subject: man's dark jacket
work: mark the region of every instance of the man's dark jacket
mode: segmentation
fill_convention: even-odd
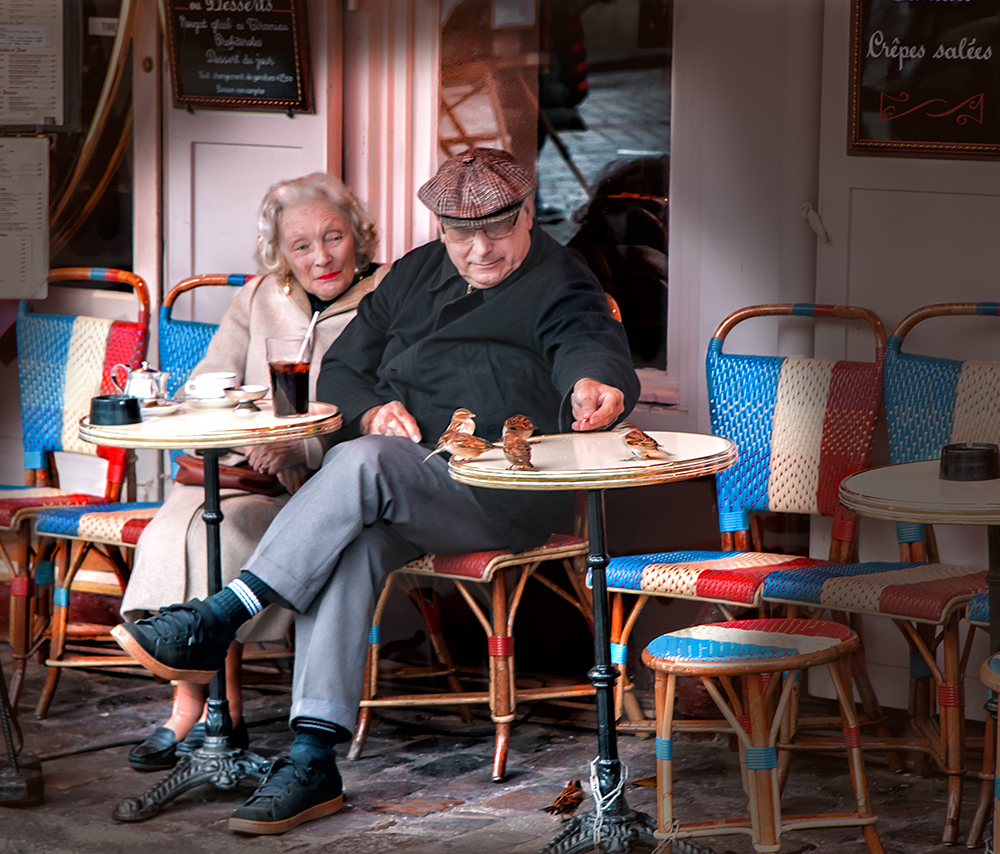
[[[640,390],[622,325],[611,318],[604,292],[581,258],[535,227],[528,255],[522,265],[496,287],[467,293],[468,283],[460,277],[440,240],[414,250],[395,262],[379,287],[359,304],[358,314],[325,354],[317,387],[317,397],[340,407],[346,428],[335,438],[348,439],[358,436],[360,416],[372,408],[397,399],[414,415],[429,451],[459,406],[476,413],[476,435],[492,441],[499,440],[504,420],[517,413],[532,418],[539,433],[566,432],[573,420],[570,400],[574,383],[586,377],[620,389],[625,395],[625,413],[632,411]],[[474,488],[476,499],[508,537],[511,550],[517,551],[543,543],[570,504],[568,494]]]

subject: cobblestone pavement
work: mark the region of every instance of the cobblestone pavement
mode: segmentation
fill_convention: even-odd
[[[646,69],[591,72],[588,77],[589,92],[578,108],[587,126],[587,131],[563,131],[560,136],[574,163],[590,186],[608,162],[646,154],[669,154],[669,69],[660,67]],[[546,226],[546,230],[564,244],[577,229],[571,214],[588,201],[588,195],[551,140],[547,140],[539,153],[538,166],[540,196],[543,204],[561,208],[567,216],[563,222]]]
[[[560,821],[541,811],[571,779],[581,778],[589,797],[589,763],[598,750],[590,716],[583,727],[569,727],[531,718],[513,730],[506,783],[490,782],[492,738],[488,720],[463,725],[449,715],[429,719],[424,712],[392,713],[397,722],[376,720],[361,760],[341,763],[347,802],[341,814],[314,821],[278,837],[236,837],[225,826],[229,814],[251,791],[248,782],[231,792],[202,787],[183,795],[145,823],[117,824],[110,815],[118,800],[140,794],[162,775],[134,773],[126,764],[127,744],[89,752],[71,752],[145,736],[169,711],[170,687],[147,680],[65,671],[48,719],[37,722],[30,710],[41,684],[41,666],[32,665],[19,714],[28,752],[42,756],[46,802],[33,808],[0,808],[0,852],[7,854],[138,854],[191,854],[195,852],[300,852],[304,854],[372,854],[399,850],[412,854],[533,854],[560,831]],[[888,854],[920,854],[936,851],[945,802],[945,778],[890,774],[878,760],[868,764],[873,805],[880,816],[879,829]],[[679,740],[675,749],[677,814],[683,821],[743,812],[736,756],[725,737],[704,741]],[[786,812],[803,813],[849,809],[850,779],[841,757],[797,757],[784,797]],[[282,690],[245,690],[252,750],[266,756],[284,750],[291,741],[286,724],[287,696]],[[655,816],[655,789],[632,784],[654,773],[652,741],[622,735],[618,747],[629,772],[628,804]],[[801,831],[785,835],[783,851],[861,854],[866,850],[858,830],[849,828]],[[751,854],[748,838],[732,836],[703,842],[717,854]],[[968,826],[978,785],[970,781],[963,816],[963,833]],[[10,662],[5,646],[0,653],[7,674]]]

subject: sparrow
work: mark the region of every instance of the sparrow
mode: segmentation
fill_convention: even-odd
[[[581,784],[579,780],[571,780],[568,784],[556,798],[551,805],[541,808],[546,812],[555,815],[571,816],[583,801],[584,795]]]
[[[511,464],[508,470],[535,470],[530,460],[531,450],[526,437],[514,432],[504,434],[503,443],[503,451],[506,458]]]
[[[450,452],[453,462],[464,462],[474,459],[486,451],[498,447],[494,444],[472,434],[456,432],[446,430],[439,441],[438,445],[423,461],[442,451]]]
[[[446,444],[457,434],[473,434],[475,425],[474,421],[475,415],[465,408],[458,408],[453,414],[450,424],[440,436],[433,451],[424,461],[434,454],[445,450]]]
[[[459,408],[454,411],[451,421],[447,430],[451,430],[456,432],[470,434],[474,433],[475,423],[475,414],[464,408]]]
[[[510,435],[518,435],[526,440],[532,435],[535,429],[534,423],[526,416],[518,414],[506,419],[503,428],[503,438],[505,439]]]
[[[661,447],[655,439],[628,422],[623,422],[615,428],[621,437],[630,455],[622,461],[628,461],[648,459],[666,459],[671,455]]]

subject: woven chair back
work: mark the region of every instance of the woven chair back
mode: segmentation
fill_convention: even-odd
[[[160,309],[158,327],[158,340],[160,369],[169,373],[167,387],[168,397],[172,398],[188,379],[193,368],[204,356],[210,341],[218,328],[217,324],[198,321],[177,319],[173,318],[173,307],[178,296],[197,287],[208,286],[241,287],[254,276],[242,274],[205,274],[182,280],[167,294]]]
[[[902,352],[905,336],[920,322],[935,317],[962,315],[999,316],[999,303],[950,303],[926,306],[913,311],[902,320],[887,342],[884,379],[890,462],[899,463],[938,459],[943,446],[952,443],[983,442],[1000,443],[1000,364],[958,360]]]
[[[851,517],[838,503],[837,488],[842,477],[867,467],[880,403],[882,362],[886,337],[882,323],[873,313],[860,307],[801,304],[755,306],[742,309],[725,319],[710,342],[706,361],[712,432],[736,442],[739,456],[735,467],[716,475],[720,528],[724,533],[748,530],[750,511],[787,512],[833,516],[848,525]],[[724,354],[724,338],[735,325],[752,317],[790,315],[820,318],[834,317],[869,324],[875,339],[875,359],[871,362],[836,361],[822,359]]]
[[[149,298],[146,283],[132,272],[103,268],[61,268],[50,271],[48,281],[109,281],[130,285],[138,301],[138,318],[136,322],[118,321],[103,318],[38,313],[31,311],[28,301],[19,301],[16,325],[24,462],[25,470],[47,470],[49,452],[62,451],[102,456],[109,461],[108,482],[121,483],[128,451],[99,447],[80,439],[78,433],[79,419],[89,414],[91,397],[118,392],[111,379],[111,368],[120,362],[136,369],[145,357],[149,334]]]

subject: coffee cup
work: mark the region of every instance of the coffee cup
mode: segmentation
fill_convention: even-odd
[[[225,398],[225,389],[237,386],[235,372],[208,372],[195,375],[184,384],[184,390],[187,396],[204,400]]]

